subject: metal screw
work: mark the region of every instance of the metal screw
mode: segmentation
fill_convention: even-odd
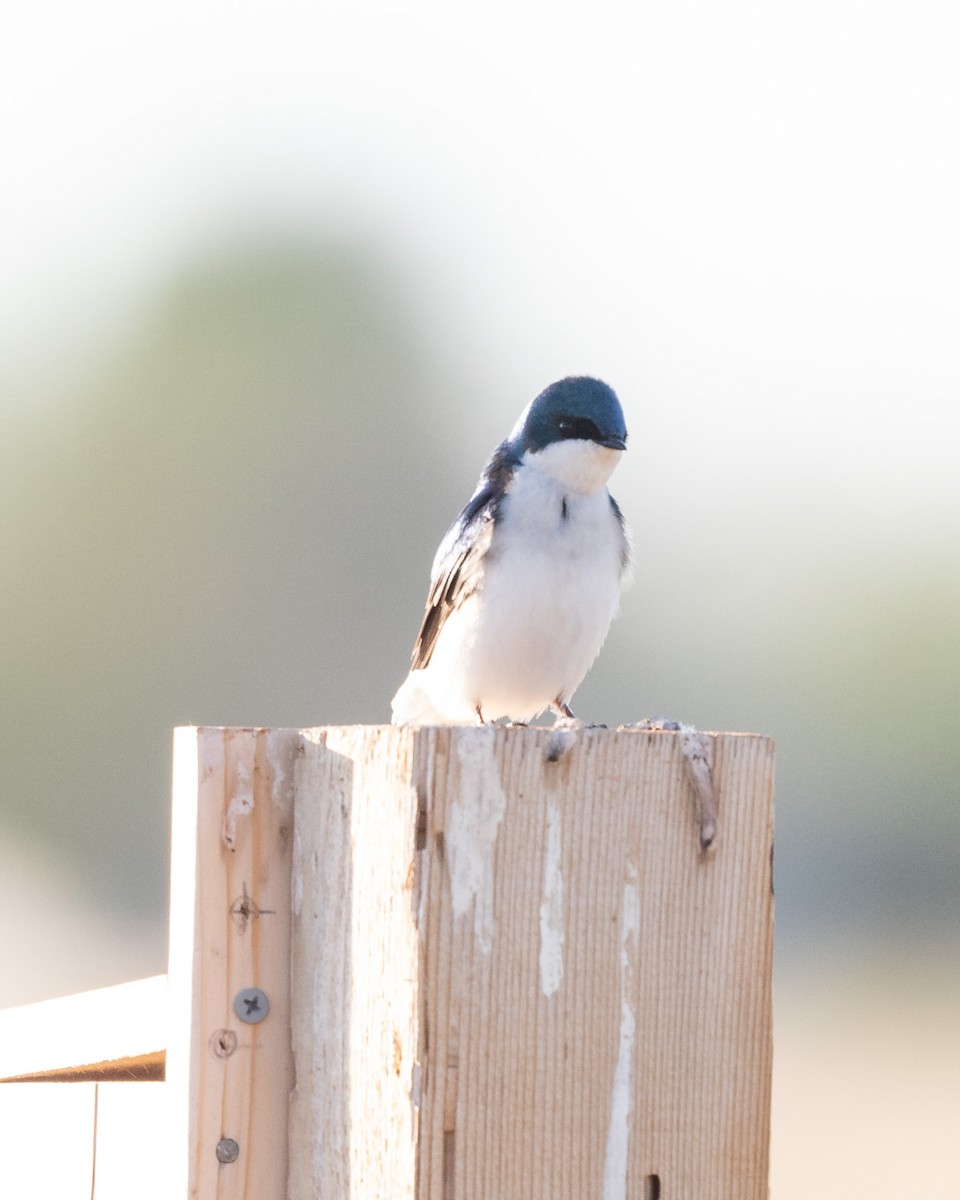
[[[233,1004],[235,1014],[241,1021],[251,1024],[258,1023],[265,1019],[269,1012],[269,1000],[265,992],[258,988],[244,988],[236,994]]]
[[[228,1164],[236,1162],[239,1156],[239,1145],[234,1139],[224,1137],[218,1143],[216,1149],[216,1156],[218,1161],[223,1164]]]

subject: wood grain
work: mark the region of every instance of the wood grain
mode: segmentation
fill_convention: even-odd
[[[173,1125],[173,1156],[182,1156],[173,1194],[221,1200],[284,1195],[287,1177],[287,1102],[293,1067],[290,1045],[290,889],[293,823],[294,765],[300,738],[297,731],[276,730],[189,728],[177,730],[175,744],[170,963],[169,978],[172,1021],[167,1056],[167,1077]],[[263,990],[269,999],[269,1015],[257,1025],[239,1020],[233,1005],[239,991],[253,987]],[[222,1137],[236,1141],[240,1153],[235,1162],[223,1163],[216,1155]]]
[[[293,981],[297,1089],[291,1121],[292,1198],[414,1196],[421,1200],[582,1200],[753,1199],[767,1196],[771,1030],[773,747],[767,739],[750,735],[710,735],[720,829],[713,849],[701,854],[696,807],[674,733],[591,730],[569,733],[493,727],[480,729],[353,729],[314,731],[297,781],[297,859]]]
[[[700,850],[701,797],[687,776],[677,734],[671,731],[344,727],[313,730],[186,729],[176,732],[170,976],[6,1014],[4,1029],[29,1034],[2,1059],[17,1074],[103,1063],[157,1048],[160,1010],[168,1012],[166,1084],[8,1084],[3,1184],[34,1165],[46,1132],[31,1101],[66,1106],[55,1132],[58,1170],[71,1137],[80,1149],[62,1178],[63,1195],[120,1195],[133,1171],[156,1158],[141,1191],[211,1200],[270,1197],[312,1200],[758,1200],[767,1196],[771,1030],[773,746],[757,735],[711,734],[702,749],[718,802],[718,836],[707,854]],[[241,1021],[233,1008],[238,991],[255,986],[267,995],[271,1011],[260,1024]],[[222,1138],[237,1143],[234,1161],[217,1158]],[[77,1015],[90,1026],[80,1037],[66,1028]]]
[[[419,1085],[417,1025],[418,955],[414,886],[414,863],[418,799],[412,784],[412,751],[416,736],[409,730],[347,727],[305,731],[297,778],[296,844],[293,881],[293,1045],[297,1073],[290,1114],[290,1200],[361,1197],[401,1199],[415,1195],[416,1090]]]

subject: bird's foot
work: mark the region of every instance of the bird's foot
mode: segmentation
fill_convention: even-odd
[[[562,698],[558,697],[548,706],[556,719],[552,729],[566,729],[579,730],[587,727],[581,719],[576,718],[569,706]]]

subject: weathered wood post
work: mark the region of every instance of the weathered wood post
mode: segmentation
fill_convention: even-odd
[[[767,1197],[771,1031],[773,748],[762,736],[720,734],[709,737],[720,822],[715,848],[702,855],[676,733],[584,730],[557,738],[549,729],[344,727],[302,731],[189,730],[178,733],[175,865],[193,824],[195,850],[181,852],[200,883],[192,892],[173,869],[181,894],[171,947],[171,983],[192,995],[189,1020],[168,1049],[168,1079],[183,1094],[192,1195],[390,1200],[753,1200]],[[269,1001],[269,1016],[251,1025],[236,1015],[238,994]]]
[[[285,1196],[287,1184],[288,1098],[293,1080],[290,1034],[290,905],[295,757],[300,741],[298,731],[206,728],[178,728],[174,743],[169,982],[170,1024],[167,1043],[166,1072],[171,1129],[170,1195],[201,1200]]]

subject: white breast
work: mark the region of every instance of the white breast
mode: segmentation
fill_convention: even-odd
[[[591,444],[566,442],[549,447],[517,470],[499,516],[481,589],[446,621],[427,669],[410,676],[428,702],[424,709],[447,721],[475,721],[477,707],[488,721],[503,716],[529,721],[556,699],[569,700],[599,652],[618,606],[622,571],[622,531],[604,484],[620,454]]]

